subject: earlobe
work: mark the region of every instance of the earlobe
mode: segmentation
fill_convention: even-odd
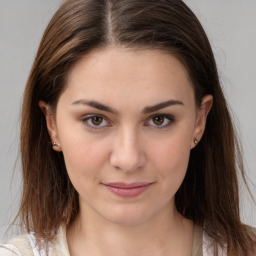
[[[195,147],[198,144],[202,137],[205,129],[207,117],[211,109],[213,102],[213,96],[211,95],[205,95],[202,100],[200,109],[198,110],[197,117],[196,125],[194,131],[193,137],[193,141],[191,143],[191,149]]]
[[[47,129],[49,134],[51,138],[51,143],[52,147],[55,151],[60,152],[62,151],[60,144],[59,138],[58,137],[58,133],[55,116],[52,111],[50,106],[46,103],[43,101],[39,101],[39,106],[45,116],[46,120]]]

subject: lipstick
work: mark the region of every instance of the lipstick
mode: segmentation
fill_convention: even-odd
[[[127,198],[131,197],[135,197],[143,193],[152,183],[138,182],[130,183],[126,183],[118,182],[116,183],[112,183],[104,184],[105,187],[112,192],[117,195],[121,197]]]

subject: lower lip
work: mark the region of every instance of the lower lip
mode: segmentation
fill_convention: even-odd
[[[105,185],[107,188],[108,189],[115,194],[121,197],[127,198],[131,197],[135,197],[143,193],[150,185],[150,184],[141,186],[137,187],[129,188],[124,188],[114,187],[107,185]]]

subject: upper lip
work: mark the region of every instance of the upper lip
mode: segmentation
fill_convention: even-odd
[[[133,188],[145,186],[152,184],[152,181],[151,183],[149,182],[138,182],[128,183],[118,182],[114,182],[112,183],[104,183],[104,185],[117,188]]]

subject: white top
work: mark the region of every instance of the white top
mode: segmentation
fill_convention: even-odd
[[[66,256],[70,256],[67,243],[66,234],[65,228],[61,228],[57,235],[54,245],[49,246],[50,250],[47,255],[46,248],[44,248],[40,251],[37,246],[35,237],[33,233],[24,235],[22,236],[20,241],[24,241],[19,243],[19,249],[11,242],[7,244],[0,246],[0,256]],[[202,237],[202,241],[203,249],[202,247],[203,256],[214,256],[214,250],[212,244],[213,241],[204,231]],[[226,251],[219,249],[219,256],[227,256]],[[26,255],[23,254],[19,251],[27,251]],[[23,242],[26,241],[27,245]]]

